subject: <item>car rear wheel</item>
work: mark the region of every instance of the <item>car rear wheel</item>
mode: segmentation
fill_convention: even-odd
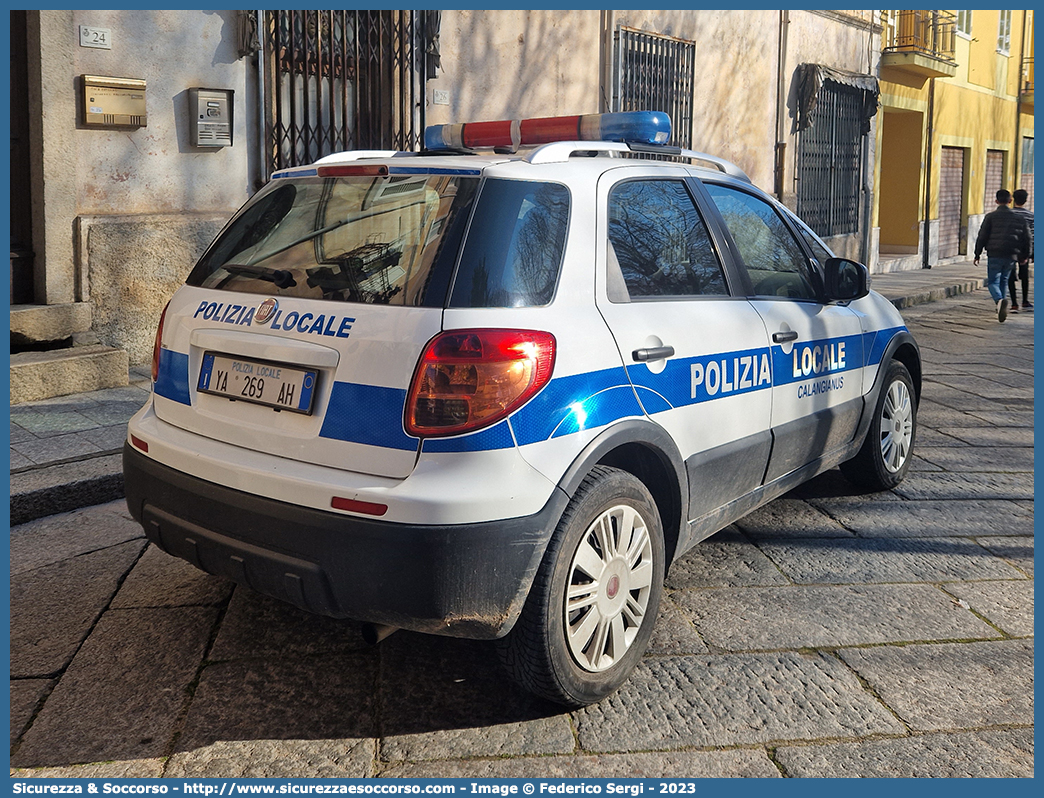
[[[842,473],[854,484],[877,491],[890,490],[901,482],[909,469],[916,432],[916,401],[912,379],[905,365],[895,359],[888,364],[883,387],[877,402],[866,438],[858,454],[841,466]]]
[[[527,690],[564,706],[578,707],[597,702],[624,683],[644,653],[655,624],[664,574],[664,546],[659,514],[649,491],[634,475],[617,469],[598,466],[585,478],[562,516],[521,614],[510,634],[499,643],[500,658],[513,679]]]

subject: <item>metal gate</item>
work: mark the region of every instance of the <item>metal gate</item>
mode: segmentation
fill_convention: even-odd
[[[309,163],[333,152],[354,149],[389,149],[406,150],[419,148],[423,119],[424,58],[418,52],[423,17],[412,11],[278,10],[264,12],[264,64],[266,177],[277,169]]]
[[[966,251],[966,228],[962,228],[964,185],[964,149],[955,147],[942,147],[939,204],[939,257],[947,258],[959,255],[962,250]]]
[[[670,145],[690,148],[692,144],[693,100],[695,73],[695,43],[619,26],[615,34],[615,66],[613,111],[653,110],[667,113],[672,121]]]
[[[859,228],[860,188],[862,168],[861,146],[864,133],[863,92],[856,88],[826,80],[821,87],[814,109],[810,113],[811,125],[799,133],[797,164],[797,212],[815,232],[824,237],[857,233]]]

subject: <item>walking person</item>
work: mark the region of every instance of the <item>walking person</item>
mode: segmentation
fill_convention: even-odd
[[[1033,306],[1029,299],[1029,275],[1030,267],[1033,262],[1034,230],[1034,213],[1025,207],[1028,197],[1027,191],[1023,189],[1016,189],[1012,194],[1014,204],[1013,211],[1024,218],[1028,226],[1030,241],[1028,255],[1019,260],[1017,268],[1013,270],[1009,279],[1009,290],[1011,297],[1011,312],[1018,312],[1019,308],[1017,300],[1017,283],[1021,281],[1023,302],[1021,307],[1023,311],[1032,310]]]
[[[998,322],[1005,322],[1009,306],[1006,290],[1010,275],[1019,260],[1030,257],[1030,237],[1026,220],[1008,207],[1012,200],[1012,194],[1006,189],[999,189],[996,194],[997,209],[985,215],[976,240],[974,264],[978,265],[983,249],[987,251],[987,286],[997,308]]]

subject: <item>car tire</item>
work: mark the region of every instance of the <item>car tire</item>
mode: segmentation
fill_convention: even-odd
[[[891,490],[901,482],[909,469],[917,427],[916,421],[917,405],[912,379],[905,365],[895,359],[888,364],[883,385],[863,444],[855,457],[841,465],[841,471],[848,480],[861,487],[877,491]]]
[[[654,500],[645,485],[632,474],[618,469],[597,465],[583,481],[567,507],[552,538],[519,618],[508,636],[498,642],[499,657],[514,681],[530,692],[572,709],[595,703],[616,690],[629,677],[645,651],[655,623],[664,577],[664,548],[661,521]]]

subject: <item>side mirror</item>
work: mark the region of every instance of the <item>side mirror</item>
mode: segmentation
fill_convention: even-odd
[[[844,258],[832,257],[827,260],[824,265],[825,291],[827,300],[838,301],[851,301],[867,296],[869,292],[869,276],[867,268],[862,264]]]

